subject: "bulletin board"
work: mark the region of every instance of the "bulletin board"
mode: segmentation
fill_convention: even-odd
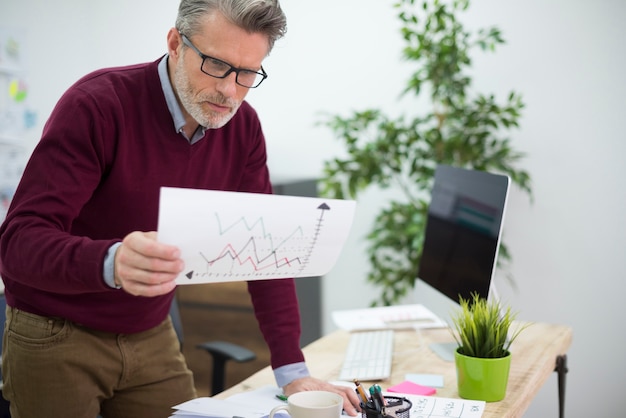
[[[36,119],[35,113],[29,105],[29,97],[30,93],[27,77],[28,73],[24,59],[23,34],[18,30],[0,27],[0,222],[5,218],[9,205],[25,166],[28,156],[28,149],[25,145],[25,138],[27,131],[35,126]]]

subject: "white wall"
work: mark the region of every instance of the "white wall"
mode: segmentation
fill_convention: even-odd
[[[475,89],[505,95],[512,89],[522,92],[527,105],[519,131],[513,134],[513,146],[528,153],[522,165],[531,172],[534,185],[534,202],[517,190],[512,192],[503,235],[513,254],[517,291],[504,281],[497,283],[502,297],[520,311],[521,319],[568,324],[574,329],[574,342],[569,354],[566,413],[568,417],[618,416],[626,407],[622,391],[626,366],[621,351],[625,344],[622,308],[625,291],[626,203],[623,160],[626,155],[624,135],[626,84],[622,77],[626,72],[626,26],[620,23],[626,16],[626,3],[621,0],[584,1],[580,0],[526,1],[476,0],[466,18],[470,26],[498,25],[508,43],[494,55],[475,55]],[[261,115],[268,140],[271,170],[275,175],[318,176],[324,160],[341,151],[326,128],[316,125],[322,111],[345,114],[349,111],[379,106],[389,112],[403,111],[396,100],[409,69],[399,62],[401,42],[391,0],[322,0],[314,2],[282,0],[290,23],[287,37],[279,42],[265,64],[271,78],[248,96]],[[56,0],[0,0],[0,26],[23,29],[32,103],[41,120],[30,140],[34,142],[48,113],[62,92],[81,75],[98,67],[153,60],[165,51],[165,34],[174,21],[177,0]],[[360,200],[353,233],[339,263],[324,280],[324,315],[326,332],[334,329],[329,312],[344,307],[366,307],[377,293],[364,279],[367,269],[363,240],[382,194],[371,191]],[[544,386],[525,417],[557,416],[556,374]],[[412,300],[442,303],[419,282]]]

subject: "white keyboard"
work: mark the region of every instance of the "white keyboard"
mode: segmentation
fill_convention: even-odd
[[[355,332],[351,334],[349,343],[339,376],[339,380],[351,381],[355,379],[366,381],[379,380],[384,380],[390,377],[393,352],[393,343],[394,331],[390,329],[378,330]]]

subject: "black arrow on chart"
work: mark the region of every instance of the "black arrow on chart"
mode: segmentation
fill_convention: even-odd
[[[322,221],[324,214],[325,210],[330,210],[330,207],[326,203],[322,203],[316,208],[322,210],[315,229],[315,233],[307,254],[304,258],[304,262],[303,262],[299,271],[301,272],[305,269],[309,259],[312,253],[319,235],[321,229]]]

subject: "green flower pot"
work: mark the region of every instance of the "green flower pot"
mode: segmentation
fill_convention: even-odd
[[[505,397],[509,374],[511,355],[509,351],[506,357],[498,358],[479,358],[466,356],[459,353],[457,348],[455,352],[455,361],[457,376],[458,391],[461,398],[491,402],[500,401]]]

